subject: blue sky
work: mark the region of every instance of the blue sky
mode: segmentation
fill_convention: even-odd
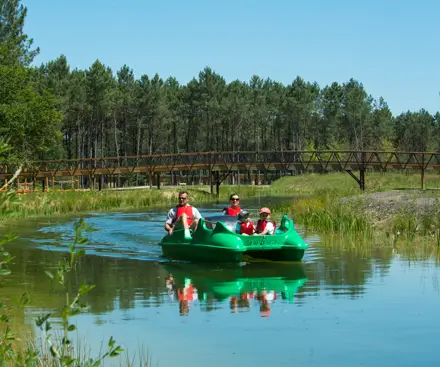
[[[153,75],[157,73],[164,78],[172,75],[185,84],[208,65],[229,82],[236,79],[248,81],[254,74],[288,84],[298,75],[309,81],[315,81],[322,87],[335,81],[343,83],[352,77],[363,83],[368,93],[377,98],[382,95],[395,115],[407,110],[414,111],[424,108],[432,114],[440,110],[440,47],[437,39],[440,34],[440,0],[278,0],[269,1],[255,0],[224,0],[218,1],[184,0],[24,0],[23,4],[29,8],[25,30],[42,50],[35,64],[52,60],[64,53],[72,68],[87,69],[97,58],[115,71],[125,64],[129,65],[138,77],[143,74]]]

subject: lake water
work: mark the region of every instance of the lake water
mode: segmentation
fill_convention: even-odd
[[[86,298],[90,309],[73,320],[78,326],[80,339],[84,337],[93,354],[111,335],[131,353],[136,353],[143,347],[155,365],[164,366],[372,366],[426,366],[440,364],[440,354],[436,349],[440,335],[440,301],[438,252],[416,261],[391,249],[345,250],[321,242],[319,236],[303,233],[310,246],[301,264],[257,262],[240,266],[200,265],[169,262],[162,258],[158,242],[164,234],[163,225],[167,209],[156,209],[140,212],[90,213],[85,220],[98,231],[90,233],[87,254],[78,267],[78,271],[70,281],[73,288],[84,280],[97,286]],[[44,271],[54,269],[59,258],[64,255],[72,235],[73,218],[47,218],[13,225],[11,229],[21,237],[9,250],[17,257],[11,267],[13,272],[0,291],[1,299],[12,300],[25,290],[31,294],[31,304],[16,318],[21,328],[35,334],[32,318],[45,312],[61,309],[64,299],[58,288],[53,286]],[[219,210],[218,206],[200,207],[203,216]],[[109,360],[105,365],[113,365],[116,361]]]

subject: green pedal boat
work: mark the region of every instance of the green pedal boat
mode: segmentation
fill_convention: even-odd
[[[274,235],[240,235],[235,232],[235,227],[237,223],[237,216],[219,216],[200,219],[197,229],[193,234],[190,230],[175,229],[171,236],[165,235],[160,243],[164,257],[173,260],[182,260],[200,262],[242,262],[244,256],[279,261],[300,261],[303,257],[304,253],[308,246],[295,229],[293,220],[284,215]]]

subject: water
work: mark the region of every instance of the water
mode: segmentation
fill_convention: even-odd
[[[289,366],[296,365],[319,366],[397,366],[433,365],[440,362],[439,354],[436,349],[440,333],[440,299],[438,262],[430,257],[415,262],[389,248],[368,251],[347,251],[323,245],[317,235],[303,234],[311,246],[301,264],[278,264],[259,262],[237,266],[202,266],[194,264],[170,263],[161,257],[161,251],[157,243],[164,233],[163,226],[166,209],[138,212],[91,213],[85,220],[98,231],[90,233],[87,253],[70,284],[73,288],[84,280],[97,286],[87,297],[90,308],[74,320],[90,348],[95,352],[111,335],[132,353],[137,352],[142,344],[158,366]],[[10,249],[17,258],[12,265],[13,274],[0,291],[0,299],[13,300],[26,290],[33,298],[24,312],[17,315],[17,322],[34,335],[33,318],[47,310],[61,309],[64,300],[58,288],[53,287],[43,270],[54,269],[59,258],[64,255],[72,233],[73,218],[53,218],[17,224],[11,229],[19,232],[21,239]],[[199,208],[203,216],[218,211],[219,206]]]

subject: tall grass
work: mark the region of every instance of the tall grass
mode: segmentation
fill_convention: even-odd
[[[421,245],[440,246],[440,197],[438,191],[410,191],[415,194],[406,194],[405,199],[413,195],[413,200],[404,205],[398,202],[395,208],[389,208],[383,203],[376,208],[373,202],[363,194],[400,189],[414,189],[420,186],[420,178],[419,174],[371,173],[366,175],[367,188],[365,193],[361,193],[357,184],[350,176],[338,173],[324,175],[311,174],[294,177],[285,177],[277,181],[271,189],[277,191],[289,190],[296,195],[288,202],[274,207],[274,214],[289,213],[295,221],[307,229],[315,230],[323,234],[335,234],[354,237],[359,247],[361,243],[373,243],[379,246],[405,246],[409,243]],[[431,188],[440,187],[440,175],[426,175],[425,179],[426,187]],[[426,200],[436,200],[436,205],[429,205],[429,210],[417,203],[417,199]]]
[[[299,223],[307,229],[311,229],[326,233],[331,233],[338,232],[342,233],[361,234],[364,236],[371,236],[373,229],[366,216],[357,213],[353,210],[354,202],[342,204],[336,199],[341,196],[333,190],[319,190],[316,195],[297,198],[292,199],[290,203],[274,207],[274,213],[288,213]]]
[[[216,194],[211,194],[208,187],[169,188],[158,190],[154,189],[113,191],[86,191],[60,192],[56,191],[45,193],[35,193],[19,196],[20,205],[17,205],[18,200],[1,200],[0,211],[0,220],[11,219],[18,219],[42,216],[51,216],[92,211],[104,211],[124,209],[139,209],[156,206],[170,206],[176,204],[178,191],[185,190],[189,192],[190,202],[197,206],[197,203],[213,202],[217,200]],[[244,197],[253,197],[268,194],[268,191],[261,187],[256,186],[224,186],[221,191],[220,199],[228,203],[228,198],[231,193],[235,192]],[[10,195],[7,193],[0,193],[0,195]]]
[[[281,204],[273,204],[274,217],[286,213],[290,214],[296,222],[308,229],[312,229],[323,233],[333,233],[354,234],[368,238],[377,237],[382,231],[384,235],[410,239],[421,236],[440,246],[440,224],[438,218],[439,209],[435,214],[414,210],[409,207],[403,208],[397,213],[385,213],[369,209],[364,194],[406,188],[414,189],[420,187],[420,174],[394,173],[366,173],[366,193],[361,192],[355,180],[347,174],[338,172],[326,174],[308,174],[282,177],[268,187],[247,185],[233,186],[224,184],[220,186],[220,201],[227,203],[230,193],[237,193],[244,198],[282,195],[292,198]],[[214,193],[210,193],[210,186],[185,186],[187,187],[137,190],[111,191],[65,192],[35,193],[21,196],[21,205],[14,209],[16,202],[9,200],[7,205],[0,205],[0,221],[11,217],[11,212],[15,212],[13,218],[22,218],[42,216],[51,216],[92,211],[122,210],[175,205],[178,191],[185,190],[190,193],[190,202],[195,205],[206,202],[214,202],[218,199]],[[440,174],[425,174],[425,183],[427,188],[440,188]],[[440,191],[417,192],[416,197],[439,196]]]

